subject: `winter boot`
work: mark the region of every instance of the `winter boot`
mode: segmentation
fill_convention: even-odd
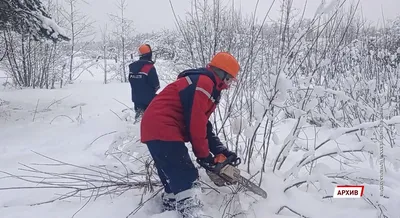
[[[191,188],[193,189],[186,190],[177,194],[176,197],[176,203],[177,201],[176,207],[177,211],[181,214],[182,218],[199,218],[204,217],[202,212],[203,205],[198,197],[200,192],[201,192],[201,189],[197,188]]]
[[[176,210],[176,202],[175,195],[172,193],[166,193],[164,192],[161,197],[162,199],[163,210],[166,211],[172,211]]]
[[[181,214],[182,218],[199,218],[203,217],[202,214],[202,210],[203,206],[200,201],[196,196],[192,196],[194,197],[190,197],[177,201],[177,205],[176,207],[177,211]]]

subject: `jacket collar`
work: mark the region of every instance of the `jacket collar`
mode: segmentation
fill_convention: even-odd
[[[143,55],[139,57],[139,61],[140,60],[153,61],[151,60],[152,58],[152,53],[148,53],[148,54]]]
[[[221,78],[219,78],[217,74],[213,71],[209,65],[207,65],[206,69],[211,72],[212,72],[215,78],[217,84],[216,85],[217,90],[220,91],[228,88],[228,86],[223,82]]]

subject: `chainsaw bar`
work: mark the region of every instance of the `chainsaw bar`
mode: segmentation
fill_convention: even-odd
[[[267,193],[261,188],[252,182],[248,179],[241,175],[240,176],[241,172],[238,168],[234,167],[236,166],[241,162],[232,164],[232,160],[226,160],[226,162],[218,166],[220,166],[221,167],[213,168],[208,167],[210,166],[205,165],[198,161],[199,164],[204,167],[209,175],[218,177],[225,181],[226,185],[239,184],[246,188],[245,189],[254,193],[264,198],[267,198]],[[217,186],[225,186],[222,184],[218,184],[214,182]],[[225,166],[223,165],[226,164]]]
[[[242,186],[248,191],[250,191],[264,198],[266,198],[268,197],[267,192],[246,178],[241,175],[237,175],[234,177],[236,177],[235,181],[230,181],[229,179],[225,178],[225,176],[211,172],[210,173],[217,176],[220,178],[225,181],[226,185],[240,184]]]
[[[267,192],[262,189],[258,186],[246,178],[240,175],[237,182],[241,185],[245,187],[246,187],[246,189],[264,198],[267,198]]]

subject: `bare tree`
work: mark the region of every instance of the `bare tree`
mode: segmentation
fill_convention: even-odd
[[[103,29],[101,29],[102,40],[101,47],[103,55],[102,55],[104,63],[104,64],[102,67],[104,71],[104,84],[105,84],[109,83],[107,82],[108,78],[107,79],[108,71],[109,71],[107,62],[108,60],[108,50],[110,42],[110,37],[107,24],[106,24]]]
[[[133,21],[126,18],[127,8],[128,4],[126,0],[118,0],[116,6],[118,9],[118,14],[111,14],[110,17],[112,22],[115,26],[113,33],[116,39],[116,51],[117,59],[119,63],[118,67],[116,70],[120,77],[120,82],[128,82],[127,75],[127,58],[132,51],[133,43],[133,31],[134,33],[133,25]]]
[[[80,74],[87,69],[82,69],[86,62],[75,64],[75,57],[79,56],[90,43],[94,40],[93,22],[89,17],[81,12],[78,5],[86,2],[82,0],[65,0],[67,6],[62,12],[63,15],[67,23],[65,27],[71,37],[69,59],[68,67],[69,75],[68,80],[70,83],[73,82],[75,74],[77,70],[81,70]]]
[[[35,40],[36,34],[28,31],[22,31],[26,26],[27,24],[21,21],[20,26],[16,25],[11,28],[6,28],[3,32],[2,37],[6,50],[7,63],[1,63],[5,68],[8,75],[12,78],[15,85],[17,86],[39,88],[55,88],[55,83],[61,79],[60,67],[63,63],[65,54],[63,48],[64,42],[53,42],[39,41]],[[62,26],[62,20],[60,19],[59,6],[56,2],[49,0],[44,3],[52,15],[55,23],[54,25]],[[20,27],[21,31],[16,31],[14,31]]]

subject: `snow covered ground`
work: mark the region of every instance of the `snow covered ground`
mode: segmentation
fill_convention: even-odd
[[[125,171],[123,164],[114,158],[105,155],[110,146],[118,137],[127,133],[134,135],[138,133],[138,127],[123,119],[126,114],[123,110],[131,106],[129,84],[112,83],[106,85],[102,84],[102,75],[100,71],[95,77],[84,75],[77,82],[62,89],[46,90],[31,89],[17,90],[0,90],[0,99],[5,100],[0,104],[0,171],[18,175],[27,175],[32,172],[21,171],[22,164],[57,173],[78,173],[85,170],[65,165],[30,165],[35,162],[41,164],[52,162],[39,154],[76,165],[86,167],[103,165],[122,173]],[[131,189],[119,196],[105,195],[87,204],[87,199],[71,198],[61,201],[33,206],[29,205],[50,200],[65,191],[58,189],[36,189],[31,188],[16,190],[0,190],[0,218],[27,218],[35,217],[46,218],[89,217],[104,218],[109,217],[120,218],[127,217],[142,201],[147,199],[151,194],[142,195],[143,190]],[[283,190],[289,182],[282,181],[283,175],[267,173],[262,186],[269,194],[268,200],[246,193],[240,193],[235,200],[239,201],[240,205],[233,205],[234,209],[246,211],[249,218],[298,217],[289,212],[280,213],[285,215],[275,215],[279,208],[285,205],[312,218],[345,217],[354,218],[358,217],[369,218],[377,217],[376,211],[362,199],[335,199],[333,203],[317,200],[315,196],[298,189],[291,189],[283,194]],[[223,217],[225,208],[221,208],[230,192],[230,188],[221,188],[221,195],[208,188],[203,197],[206,207],[206,212],[212,217]],[[158,218],[177,217],[174,212],[160,213],[159,198],[153,198],[140,211],[131,217],[149,217]],[[387,178],[389,182],[392,208],[387,208],[392,212],[396,210],[400,215],[400,210],[396,209],[400,193],[400,173],[390,169]],[[35,185],[0,173],[0,188]],[[278,138],[285,138],[294,122],[289,122],[277,127]],[[146,153],[145,147],[137,142],[132,142],[131,153],[139,156]],[[172,78],[168,73],[168,63],[160,62],[161,78]],[[329,129],[321,131],[317,138],[319,143],[329,136]],[[138,162],[125,162],[126,166],[134,172],[139,167]],[[344,138],[341,143],[354,143],[349,139]],[[279,147],[272,147],[270,152],[277,152]],[[378,180],[378,168],[375,164],[375,172]],[[369,166],[360,166],[360,169],[369,169]],[[286,165],[292,166],[290,159]],[[320,165],[322,171],[327,169]],[[206,175],[201,170],[201,176]],[[304,154],[299,152],[300,157]],[[365,191],[371,193],[370,189]]]

